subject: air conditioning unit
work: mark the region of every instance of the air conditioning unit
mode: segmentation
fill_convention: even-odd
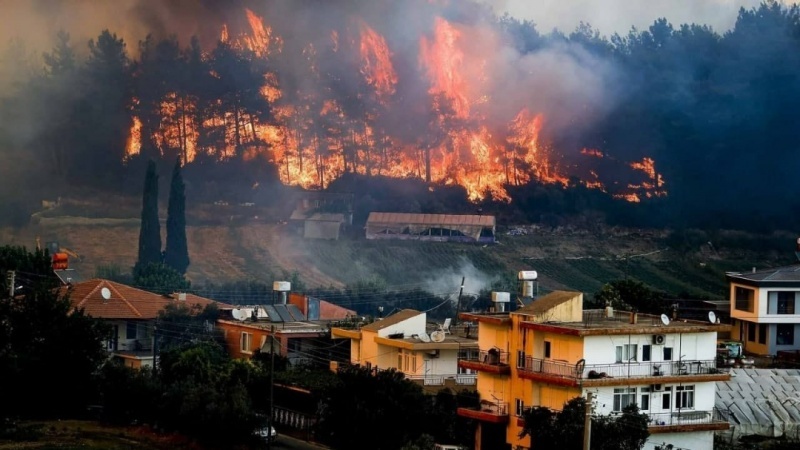
[[[657,334],[659,335],[653,335],[652,342],[655,345],[664,345],[666,341],[666,336],[662,334]]]
[[[655,384],[651,385],[651,392],[658,392],[662,391],[662,384]]]

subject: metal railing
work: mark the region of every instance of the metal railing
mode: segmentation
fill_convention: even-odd
[[[508,352],[496,349],[491,349],[489,350],[480,350],[477,354],[473,353],[459,359],[466,361],[469,361],[492,365],[508,365]]]
[[[508,409],[509,405],[508,402],[481,400],[480,404],[478,409],[482,412],[494,415],[500,416],[504,416],[508,415]]]
[[[477,380],[477,375],[473,374],[445,374],[441,375],[408,375],[406,378],[413,381],[422,381],[423,385],[428,386],[444,386],[447,380],[453,380],[453,382],[458,385],[475,385]]]
[[[715,424],[713,423],[727,423],[727,421],[716,409],[709,411],[700,411],[684,409],[678,411],[648,414],[649,421],[648,426],[652,427],[663,426],[686,425]]]
[[[572,364],[566,362],[530,357],[526,357],[519,369],[523,371],[549,374],[566,378],[579,379],[626,378],[641,378],[659,376],[692,375],[701,375],[721,373],[717,367],[717,360],[692,360],[653,362],[622,362],[611,364],[600,364],[584,365],[580,363]]]

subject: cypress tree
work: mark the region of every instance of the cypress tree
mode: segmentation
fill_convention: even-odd
[[[136,265],[134,268],[134,276],[149,264],[162,262],[161,249],[161,244],[160,225],[158,215],[158,176],[156,172],[156,164],[151,159],[148,163],[144,185],[141,218],[138,257]]]
[[[181,162],[179,157],[173,169],[168,204],[167,231],[165,254],[165,263],[181,274],[185,274],[190,262],[188,252],[186,233],[185,204],[185,186],[181,172]]]

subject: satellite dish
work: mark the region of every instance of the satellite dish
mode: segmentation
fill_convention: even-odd
[[[669,325],[670,321],[669,317],[665,314],[662,314],[660,317],[663,324],[665,325]]]
[[[111,298],[111,292],[107,287],[103,287],[101,290],[101,295],[103,299],[108,300]]]
[[[248,312],[240,309],[234,309],[233,308],[232,313],[233,318],[242,321],[246,320],[248,317]]]
[[[717,319],[716,316],[716,315],[713,311],[709,311],[708,316],[708,317],[710,323],[715,324]]]
[[[442,330],[438,330],[433,332],[432,332],[430,336],[431,341],[436,342],[441,342],[445,340],[445,334]]]
[[[427,333],[423,332],[422,334],[418,335],[418,337],[421,341],[426,343],[431,342],[431,339]]]

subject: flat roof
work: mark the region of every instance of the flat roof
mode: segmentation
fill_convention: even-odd
[[[495,216],[487,215],[430,214],[404,213],[376,212],[371,212],[368,217],[367,224],[391,224],[395,223],[406,224],[450,225],[467,225],[489,227],[494,227],[496,223]]]
[[[631,318],[632,313],[628,311],[614,311],[610,318],[605,310],[584,310],[582,322],[547,322],[543,323],[527,322],[521,322],[521,327],[558,333],[583,336],[588,335],[643,334],[695,333],[704,332],[718,332],[730,330],[730,325],[724,324],[713,324],[707,321],[700,321],[684,319],[671,320],[665,325],[660,316],[637,313],[635,323]]]

